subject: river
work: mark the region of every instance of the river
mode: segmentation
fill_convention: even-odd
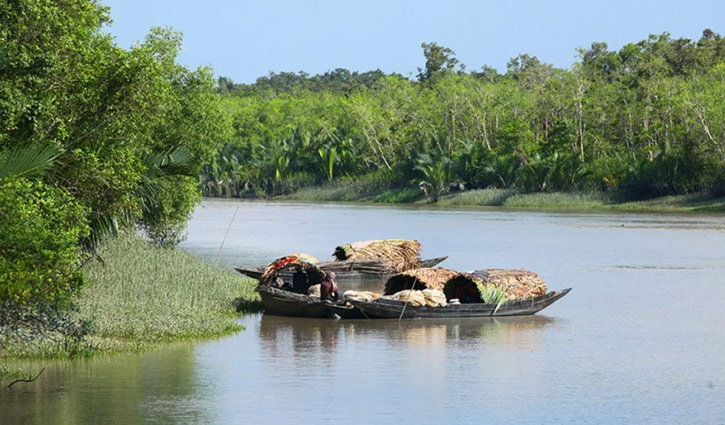
[[[383,321],[345,321],[279,318],[257,314],[241,318],[248,330],[207,342],[174,344],[149,352],[52,363],[36,383],[19,386],[0,398],[0,423],[97,424],[153,423],[336,424],[470,424],[493,423],[520,424],[725,424],[725,215],[512,211],[507,210],[253,202],[206,200],[194,213],[183,249],[223,266],[260,264],[290,252],[305,252],[327,260],[337,244],[356,240],[394,237],[420,240],[424,257],[451,256],[442,266],[463,270],[487,267],[525,268],[538,272],[553,290],[574,287],[570,294],[536,316],[514,318]]]

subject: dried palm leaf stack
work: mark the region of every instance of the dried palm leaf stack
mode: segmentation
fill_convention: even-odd
[[[333,254],[337,261],[346,261],[353,260],[356,264],[368,261],[381,261],[394,271],[400,272],[420,267],[420,243],[414,240],[392,239],[380,240],[361,241],[338,246]]]
[[[482,302],[481,294],[487,285],[503,289],[507,300],[513,300],[526,299],[545,295],[547,290],[546,284],[542,278],[535,273],[527,270],[509,269],[483,269],[468,273],[460,273],[446,282],[443,289],[447,299],[458,298],[468,299],[468,302]]]
[[[384,293],[386,295],[392,295],[403,290],[409,289],[422,290],[426,289],[443,290],[444,284],[459,273],[455,271],[443,268],[418,268],[399,273],[390,278],[386,283]]]
[[[533,272],[520,269],[484,269],[475,271],[471,274],[480,279],[484,284],[493,285],[504,289],[509,300],[516,299],[526,299],[545,295],[547,292],[547,287],[545,281],[537,274]]]

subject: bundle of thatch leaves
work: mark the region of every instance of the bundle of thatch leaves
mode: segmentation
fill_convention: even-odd
[[[510,300],[526,299],[545,295],[547,290],[545,282],[535,273],[526,270],[506,269],[488,269],[478,270],[472,273],[463,273],[443,268],[420,268],[398,273],[386,281],[384,295],[393,295],[405,290],[435,290],[442,291],[449,300],[454,298],[461,299],[461,302],[489,302],[489,299]]]
[[[541,296],[546,294],[547,288],[545,281],[537,274],[530,271],[518,269],[483,269],[474,271],[472,275],[478,279],[485,285],[492,285],[504,290],[508,300],[525,299]]]
[[[440,267],[435,268],[420,268],[409,270],[399,273],[392,277],[386,282],[385,287],[384,294],[391,295],[406,289],[413,289],[418,290],[429,289],[442,290],[446,282],[455,276],[460,272]]]
[[[337,261],[350,261],[348,260],[360,261],[369,260],[380,261],[388,266],[391,270],[399,272],[416,268],[420,266],[420,244],[417,240],[387,239],[385,240],[373,240],[356,242],[338,246],[333,254]]]

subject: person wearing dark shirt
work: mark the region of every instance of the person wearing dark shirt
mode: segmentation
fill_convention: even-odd
[[[292,290],[297,293],[303,294],[307,294],[309,289],[310,285],[307,274],[301,268],[297,267],[295,272],[292,277],[292,286],[293,286]]]

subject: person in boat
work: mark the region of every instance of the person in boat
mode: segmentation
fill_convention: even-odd
[[[304,272],[301,267],[296,267],[294,273],[292,277],[292,290],[297,293],[303,294],[307,294],[311,285],[307,273]]]
[[[339,290],[335,280],[336,276],[334,272],[330,271],[326,273],[326,274],[321,284],[320,294],[320,298],[324,300],[330,300],[334,301],[340,298]]]

